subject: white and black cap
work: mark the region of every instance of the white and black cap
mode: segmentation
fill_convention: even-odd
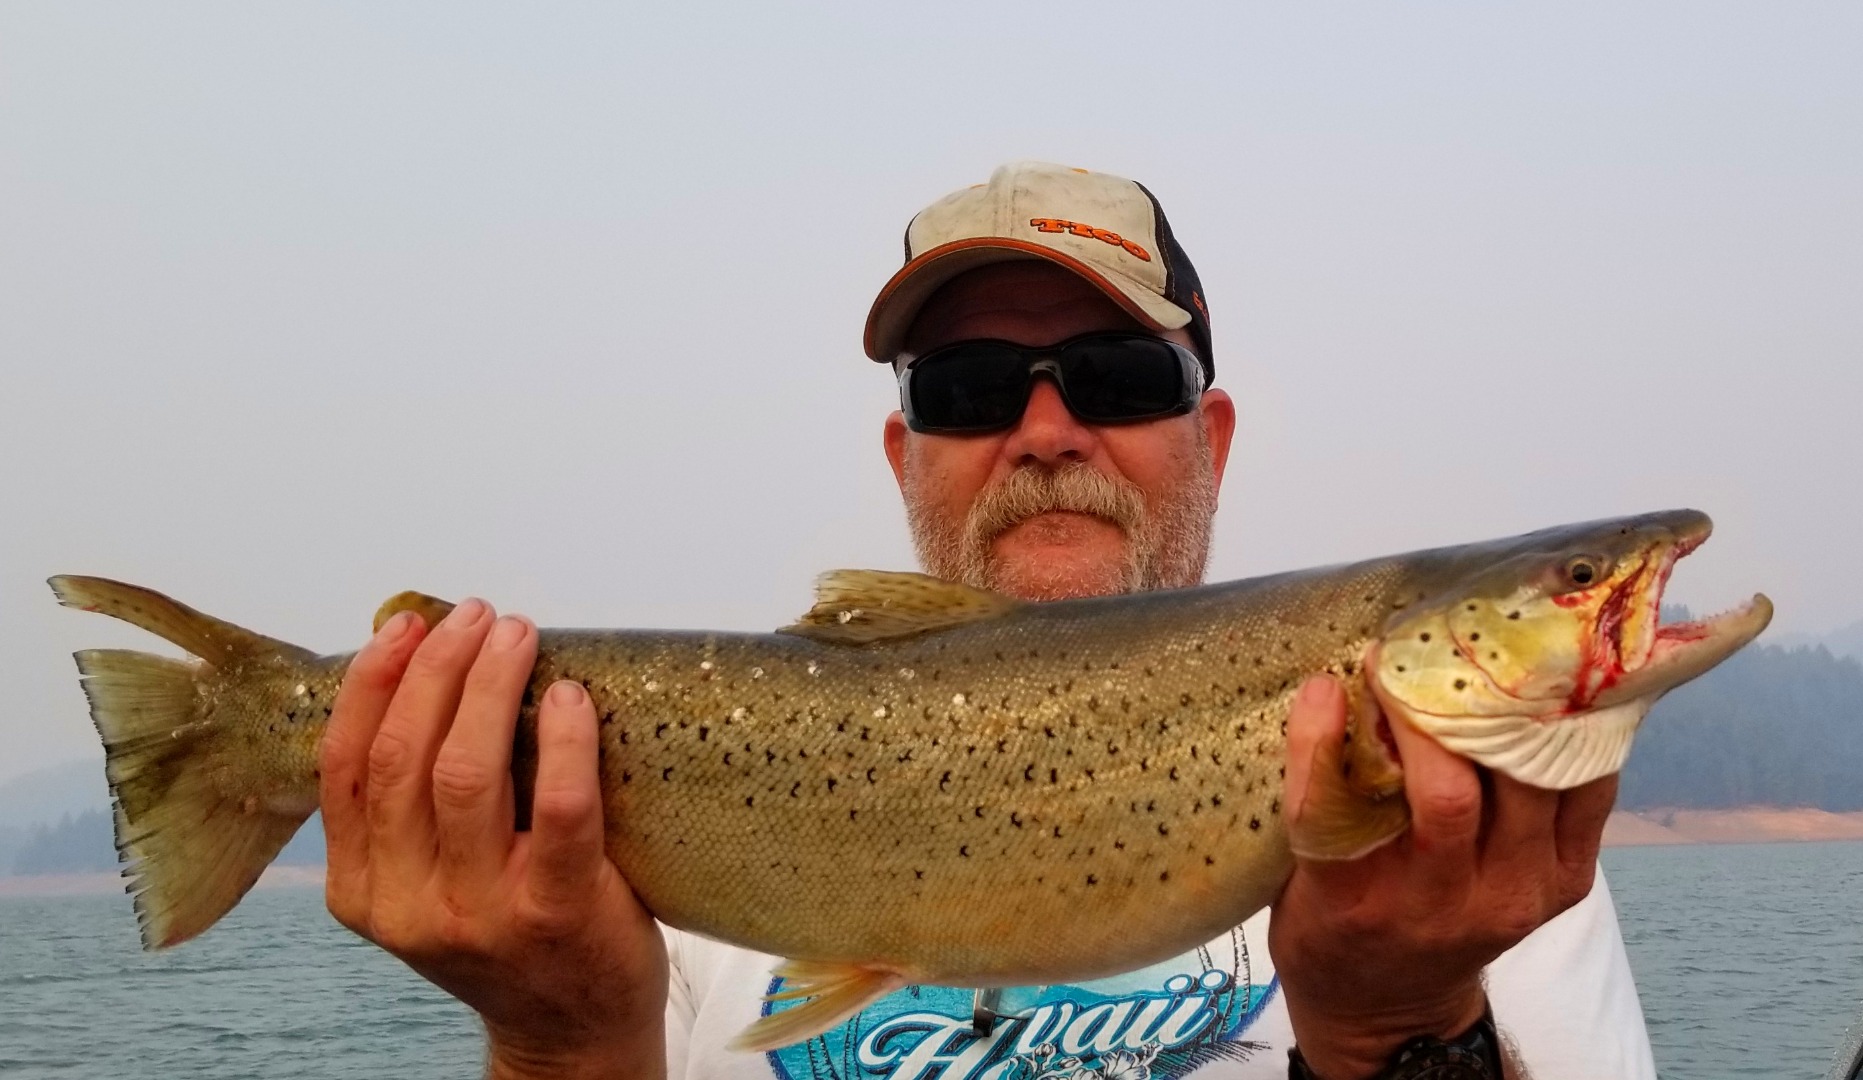
[[[893,363],[902,350],[906,333],[921,307],[939,287],[960,274],[988,263],[1041,258],[1062,265],[1089,280],[1142,324],[1154,330],[1188,328],[1204,367],[1206,384],[1214,378],[1207,307],[1195,269],[1173,235],[1158,201],[1142,184],[1107,174],[1041,162],[1017,162],[998,167],[987,182],[949,194],[914,216],[905,233],[905,264],[883,287],[871,309],[865,328],[865,352],[876,362]]]

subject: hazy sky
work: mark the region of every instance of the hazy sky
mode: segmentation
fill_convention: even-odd
[[[835,565],[909,566],[912,558],[878,433],[894,387],[860,352],[860,327],[912,211],[1015,157],[1061,161],[1139,178],[1158,194],[1208,287],[1220,382],[1237,396],[1243,421],[1222,508],[1212,577],[1227,578],[1626,512],[1691,504],[1715,515],[1720,535],[1678,573],[1672,597],[1705,608],[1769,591],[1784,629],[1822,631],[1863,617],[1863,433],[1863,9],[1854,4],[1008,4],[990,3],[787,5],[184,4],[6,3],[0,22],[0,777],[96,751],[68,653],[79,646],[152,644],[147,635],[54,606],[43,578],[75,571],[133,579],[267,633],[331,652],[359,644],[376,603],[401,588],[483,596],[549,624],[773,627],[806,606],[810,577]]]

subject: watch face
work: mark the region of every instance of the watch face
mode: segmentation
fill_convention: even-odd
[[[1498,1038],[1491,1015],[1485,1014],[1472,1028],[1452,1041],[1426,1036],[1413,1039],[1404,1045],[1372,1080],[1501,1080],[1502,1074]],[[1290,1052],[1289,1080],[1316,1080],[1297,1049]]]

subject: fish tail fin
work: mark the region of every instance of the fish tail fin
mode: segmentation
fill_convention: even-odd
[[[162,636],[202,659],[194,663],[122,649],[83,650],[75,654],[91,715],[106,751],[106,774],[113,797],[116,845],[138,916],[144,948],[155,949],[175,945],[204,931],[235,905],[316,806],[314,797],[278,798],[252,764],[214,693],[223,669],[254,663],[299,663],[313,654],[199,613],[150,590],[102,579],[61,575],[49,581],[62,604],[114,616]]]
[[[777,1011],[770,1011],[739,1033],[730,1043],[730,1049],[747,1052],[765,1052],[807,1040],[823,1033],[883,996],[908,984],[908,978],[894,970],[851,964],[786,960],[773,971],[784,980],[785,989],[768,994],[765,1001],[774,1002],[808,997],[803,1003]]]
[[[1402,770],[1387,735],[1377,701],[1361,680],[1344,682],[1349,722],[1342,738],[1324,740],[1315,754],[1303,803],[1289,826],[1290,845],[1298,857],[1318,860],[1349,860],[1365,855],[1404,833],[1410,822],[1408,803],[1402,795]]]

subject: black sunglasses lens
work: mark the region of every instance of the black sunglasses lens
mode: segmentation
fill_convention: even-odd
[[[955,346],[929,354],[913,365],[908,386],[914,423],[921,428],[936,430],[987,430],[1011,425],[1021,416],[1028,399],[1029,381],[1028,361],[1015,349],[995,345],[977,344]]]
[[[1066,348],[1061,360],[1069,407],[1084,420],[1110,422],[1163,415],[1181,409],[1187,397],[1184,368],[1170,344],[1155,339],[1133,338],[1078,341]]]

